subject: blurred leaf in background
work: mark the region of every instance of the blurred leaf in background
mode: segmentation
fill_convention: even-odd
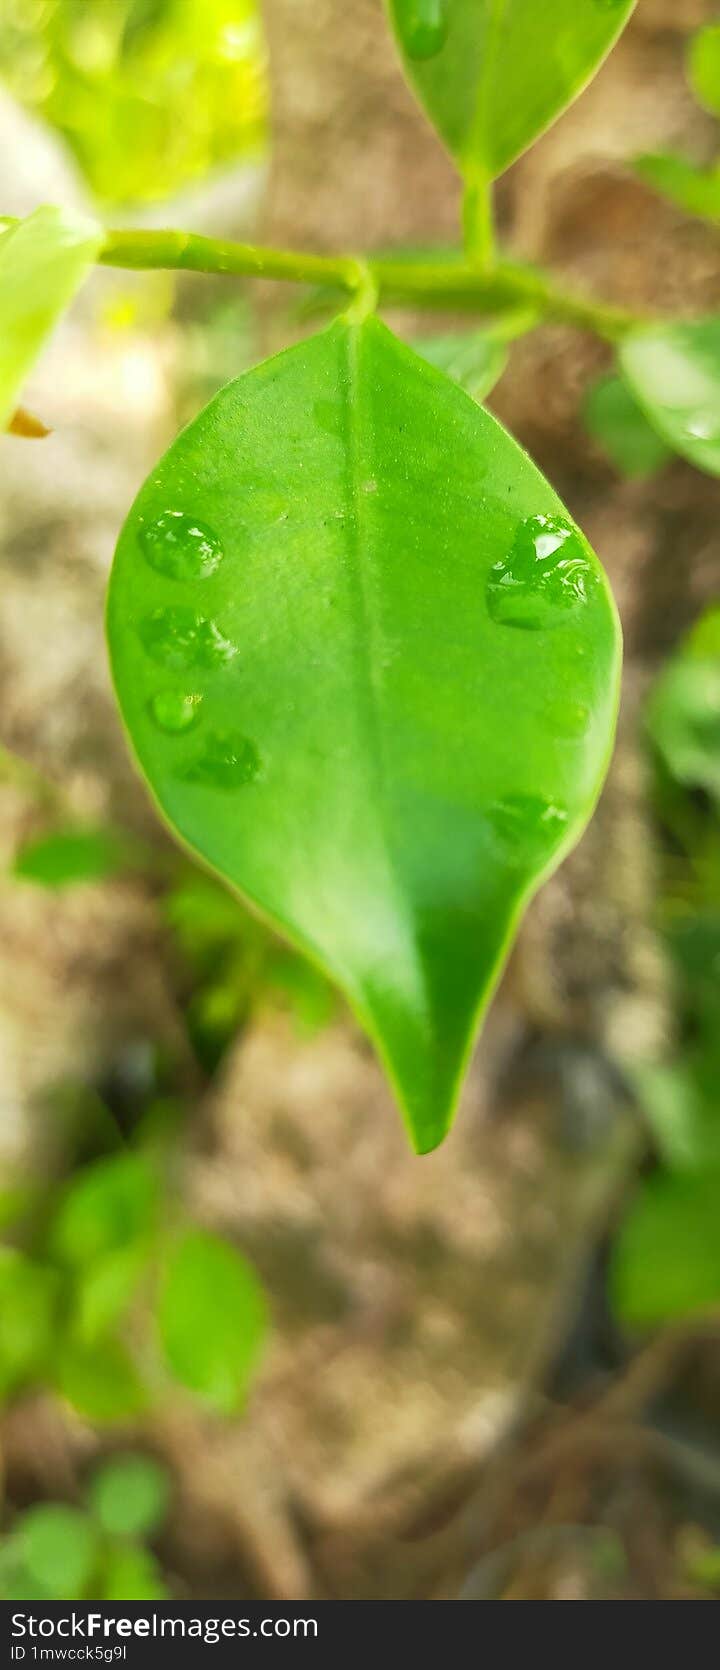
[[[142,1540],[159,1531],[166,1517],[171,1485],[166,1468],[152,1457],[128,1451],[101,1463],[87,1487],[87,1507],[45,1501],[20,1514],[0,1542],[0,1597],[4,1599],[162,1599],[169,1594],[159,1563]]]
[[[94,6],[83,0],[5,0],[0,48],[0,73],[13,95],[56,128],[69,144],[97,198],[109,203],[162,199],[221,165],[257,152],[265,138],[266,92],[263,46],[255,0],[118,0]]]
[[[648,710],[648,727],[652,739],[673,778],[685,787],[705,790],[720,805],[720,607],[709,612],[673,659],[656,685]]]
[[[587,392],[583,406],[583,416],[586,428],[621,474],[629,478],[643,477],[655,473],[673,454],[650,424],[621,378],[611,374],[598,379]]]
[[[692,38],[688,52],[688,77],[692,88],[698,100],[707,110],[716,115],[720,115],[720,24],[714,24],[699,30]]]
[[[253,1269],[230,1245],[208,1232],[193,1229],[168,1254],[159,1306],[159,1328],[165,1354],[175,1377],[218,1413],[234,1413],[242,1404],[264,1340],[267,1324],[265,1299]]]
[[[672,1060],[644,1065],[633,1073],[636,1092],[652,1138],[658,1169],[641,1181],[614,1243],[610,1282],[612,1301],[621,1320],[631,1327],[652,1327],[720,1306],[720,818],[720,608],[711,606],[688,635],[657,681],[648,705],[647,728],[656,768],[655,811],[662,842],[663,884],[659,926],[664,936],[674,980],[676,1047]]]
[[[69,828],[58,830],[27,842],[20,850],[13,866],[13,874],[20,879],[30,881],[47,888],[61,888],[85,881],[93,881],[118,873],[138,862],[138,856],[130,840],[123,832],[107,828],[88,829]]]
[[[158,1528],[166,1514],[169,1495],[169,1480],[165,1469],[151,1457],[140,1454],[126,1454],[109,1460],[95,1475],[90,1485],[90,1500],[99,1523],[108,1534],[125,1537],[149,1535]]]

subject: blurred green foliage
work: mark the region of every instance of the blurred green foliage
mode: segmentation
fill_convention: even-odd
[[[59,829],[26,843],[18,854],[13,872],[19,879],[31,881],[48,888],[61,888],[85,881],[93,881],[119,872],[132,865],[137,858],[132,843],[124,833],[107,828],[68,828]]]
[[[9,1191],[1,1201],[5,1243],[0,1249],[0,1399],[5,1401],[36,1385],[53,1388],[87,1420],[98,1423],[134,1418],[169,1394],[175,1381],[213,1409],[231,1412],[241,1406],[267,1330],[264,1299],[254,1271],[230,1244],[208,1233],[189,1232],[179,1203],[173,1173],[173,1139],[178,1123],[152,1120],[150,1107],[130,1143],[74,1168],[69,1178]]]
[[[109,203],[162,199],[203,176],[214,167],[259,150],[264,137],[266,113],[265,63],[256,0],[4,0],[0,41],[0,75],[17,98],[55,127],[67,141],[97,198]]]
[[[714,223],[720,222],[720,161],[717,151],[709,166],[674,153],[650,153],[636,157],[633,164],[636,174],[660,194],[690,214]],[[692,92],[700,104],[711,114],[720,117],[720,25],[712,24],[699,30],[690,38],[686,55],[686,75]]]
[[[153,1458],[137,1452],[116,1455],[97,1468],[89,1483],[87,1508],[51,1502],[37,1505],[18,1516],[12,1528],[0,1541],[0,1597],[4,1599],[163,1599],[168,1593],[158,1561],[142,1541],[156,1532],[166,1517],[171,1484],[165,1468]]]
[[[655,772],[655,809],[662,838],[663,876],[660,923],[674,979],[677,1042],[674,1055],[666,1061],[649,1064],[636,1072],[635,1087],[651,1133],[658,1162],[657,1169],[640,1183],[615,1245],[611,1278],[613,1299],[620,1317],[631,1326],[649,1326],[720,1306],[720,606],[708,610],[659,677],[648,704],[647,725]]]
[[[583,416],[586,428],[621,474],[629,478],[639,478],[655,473],[673,454],[650,424],[622,379],[613,373],[598,379],[587,391],[583,405]]]

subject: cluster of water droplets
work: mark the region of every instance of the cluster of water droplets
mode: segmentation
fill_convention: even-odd
[[[550,629],[563,625],[587,602],[594,582],[593,569],[580,535],[570,522],[557,515],[536,514],[521,522],[509,552],[491,568],[486,589],[487,608],[492,618],[499,624],[527,630]]]
[[[156,608],[140,622],[139,633],[145,651],[156,665],[169,673],[189,675],[182,687],[168,685],[157,690],[149,701],[149,714],[160,730],[171,736],[182,736],[202,721],[202,691],[188,687],[190,675],[211,673],[234,659],[238,649],[211,616],[183,604]],[[138,543],[150,567],[167,579],[183,582],[204,580],[214,574],[225,556],[222,542],[210,527],[180,510],[166,510],[153,521],[139,525]],[[256,778],[261,764],[254,743],[236,731],[204,730],[198,751],[182,768],[182,776],[188,781],[227,791],[240,787]]]

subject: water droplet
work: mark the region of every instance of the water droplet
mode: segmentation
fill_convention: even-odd
[[[236,732],[210,732],[205,739],[203,749],[183,772],[184,778],[190,782],[230,791],[249,783],[257,776],[260,764],[256,748],[248,738]]]
[[[237,652],[237,647],[228,640],[213,621],[197,614],[188,608],[177,607],[157,610],[142,621],[139,630],[143,646],[150,657],[160,665],[178,671],[200,667],[210,670],[231,659]]]
[[[564,835],[568,815],[566,810],[555,802],[538,796],[518,794],[505,797],[490,807],[488,817],[494,835],[506,862],[515,865],[534,864],[551,855]]]
[[[224,554],[221,542],[211,529],[191,516],[179,510],[166,510],[154,521],[139,528],[138,538],[146,559],[156,571],[172,579],[189,580],[208,577],[218,568]]]
[[[422,61],[432,58],[441,50],[447,37],[448,21],[448,0],[398,0],[398,11],[404,44],[409,56],[415,60]]]
[[[490,572],[486,594],[489,613],[497,623],[524,629],[548,629],[562,625],[585,602],[594,583],[594,573],[578,531],[560,517],[540,514],[528,518],[521,523],[509,554],[494,565]]]
[[[362,483],[362,491],[366,494],[375,494],[378,490],[378,484],[376,479],[370,478]]]
[[[150,711],[154,720],[161,729],[174,734],[180,734],[190,729],[196,722],[200,715],[200,705],[203,697],[198,693],[187,693],[170,690],[157,692],[150,702]]]

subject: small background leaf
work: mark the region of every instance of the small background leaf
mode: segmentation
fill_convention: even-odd
[[[720,1169],[696,1175],[658,1173],[641,1186],[616,1241],[611,1272],[611,1293],[617,1314],[630,1326],[653,1326],[720,1305]]]
[[[29,1510],[23,1517],[20,1527],[18,1541],[23,1564],[30,1577],[40,1584],[48,1596],[68,1600],[82,1597],[90,1580],[97,1553],[96,1532],[88,1515],[80,1510],[59,1504],[47,1504]]]
[[[703,789],[720,804],[720,642],[714,643],[714,633],[720,641],[720,610],[714,610],[708,615],[698,631],[690,637],[681,653],[672,659],[655,685],[647,708],[647,726],[653,741],[673,779],[687,787]]]
[[[684,158],[670,154],[650,154],[636,158],[634,165],[636,174],[659,193],[691,214],[713,222],[720,222],[720,170],[699,168]]]
[[[93,1510],[104,1531],[113,1536],[130,1537],[151,1535],[161,1524],[166,1514],[169,1497],[169,1481],[166,1469],[151,1457],[139,1454],[124,1454],[105,1463],[95,1474],[90,1484],[89,1499]]]
[[[82,830],[74,828],[55,832],[26,843],[18,854],[12,867],[15,877],[52,889],[99,880],[119,872],[131,864],[134,856],[131,842],[119,832],[103,828]]]
[[[58,1305],[58,1281],[56,1273],[50,1268],[34,1262],[14,1250],[3,1248],[0,1252],[0,1398],[47,1370],[55,1341]]]
[[[501,377],[507,363],[508,353],[506,344],[491,332],[474,331],[467,333],[449,333],[415,340],[413,344],[416,352],[462,387],[481,404]]]
[[[148,1397],[133,1362],[120,1342],[110,1339],[87,1345],[69,1340],[63,1342],[55,1368],[58,1389],[80,1414],[93,1422],[101,1423],[129,1419],[140,1414],[147,1405]]]
[[[656,472],[672,455],[671,451],[654,430],[623,381],[616,376],[610,375],[600,379],[588,390],[583,405],[583,417],[589,433],[600,445],[620,473],[630,478],[641,477]]]
[[[113,1549],[105,1556],[103,1571],[102,1598],[113,1601],[129,1599],[142,1600],[164,1599],[170,1596],[160,1566],[149,1550],[139,1546],[126,1546]]]
[[[58,208],[44,207],[0,234],[0,429],[6,428],[25,379],[51,331],[81,283],[102,244],[102,229],[90,220]]]
[[[174,1376],[217,1411],[228,1414],[240,1407],[259,1356],[266,1329],[266,1305],[254,1269],[229,1244],[208,1233],[194,1231],[187,1234],[168,1256],[159,1305],[159,1330],[165,1354]]]
[[[148,1236],[155,1219],[159,1190],[158,1181],[150,1161],[141,1154],[123,1153],[85,1167],[68,1187],[55,1219],[52,1235],[53,1251],[58,1258],[84,1271],[97,1259]]]
[[[620,361],[631,390],[653,426],[670,447],[709,474],[720,475],[720,315],[703,319],[645,328],[628,334],[620,345]]]
[[[688,74],[691,86],[699,101],[713,114],[720,115],[720,24],[714,24],[700,30],[692,37],[688,51]]]

